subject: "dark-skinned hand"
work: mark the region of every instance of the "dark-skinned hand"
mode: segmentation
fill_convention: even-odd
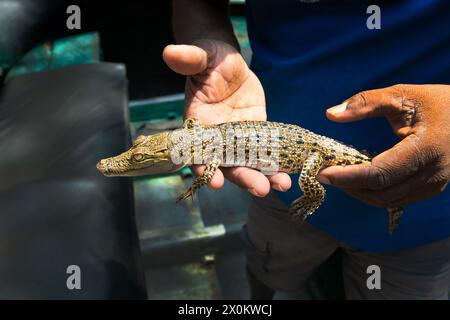
[[[222,41],[207,39],[195,41],[192,45],[168,45],[163,52],[163,57],[168,66],[174,71],[187,77],[185,92],[186,97],[185,112],[185,117],[196,117],[204,124],[215,124],[233,121],[252,120],[266,120],[266,111],[264,91],[258,78],[248,67],[238,50],[232,46]],[[209,185],[214,189],[221,188],[224,182],[224,176],[229,180],[248,190],[256,196],[264,196],[268,194],[271,186],[276,189],[281,191],[289,189],[291,185],[290,177],[285,173],[278,173],[268,177],[256,170],[243,167],[234,168],[221,168],[216,171]],[[195,166],[191,167],[196,175],[202,175],[205,166]]]
[[[442,192],[449,182],[450,176],[450,85],[396,85],[391,87],[361,92],[350,98],[340,105],[327,110],[327,116],[331,121],[344,122],[361,120],[368,117],[386,117],[395,132],[401,139],[399,143],[375,157],[370,164],[353,165],[344,167],[338,166],[329,167],[322,170],[319,177],[320,181],[340,188],[349,194],[369,204],[380,207],[396,207],[429,198]]]

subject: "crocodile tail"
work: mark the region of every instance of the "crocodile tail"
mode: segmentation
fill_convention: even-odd
[[[393,235],[399,225],[400,219],[403,213],[403,208],[401,207],[398,207],[394,208],[389,208],[387,209],[389,214],[389,231],[390,235]]]

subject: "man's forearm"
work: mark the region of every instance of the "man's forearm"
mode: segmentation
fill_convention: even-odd
[[[233,30],[228,14],[228,0],[216,0],[212,1],[204,0],[172,0],[173,10],[172,22],[175,38],[178,43],[189,44],[199,39],[211,39],[223,41],[239,49],[239,45],[235,36]]]

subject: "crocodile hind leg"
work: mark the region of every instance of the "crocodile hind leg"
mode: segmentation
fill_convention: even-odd
[[[196,178],[193,183],[186,192],[185,192],[178,197],[177,202],[184,200],[192,196],[193,198],[194,193],[201,187],[209,183],[211,180],[215,172],[220,165],[220,161],[218,160],[214,160],[207,164],[204,171],[202,175]]]
[[[320,153],[316,152],[312,152],[308,157],[304,163],[299,178],[299,184],[303,194],[302,196],[293,202],[289,212],[293,219],[300,219],[305,220],[310,215],[321,205],[325,197],[325,189],[316,179],[318,173],[322,166],[324,161]]]
[[[387,209],[389,214],[389,234],[392,235],[393,235],[399,224],[401,216],[402,216],[403,212],[403,208],[399,207],[395,207],[397,208],[389,208]]]

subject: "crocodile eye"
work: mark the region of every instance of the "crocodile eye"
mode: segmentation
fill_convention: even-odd
[[[133,153],[132,159],[137,162],[142,161],[144,159],[144,155],[140,153],[135,153],[134,155]]]

